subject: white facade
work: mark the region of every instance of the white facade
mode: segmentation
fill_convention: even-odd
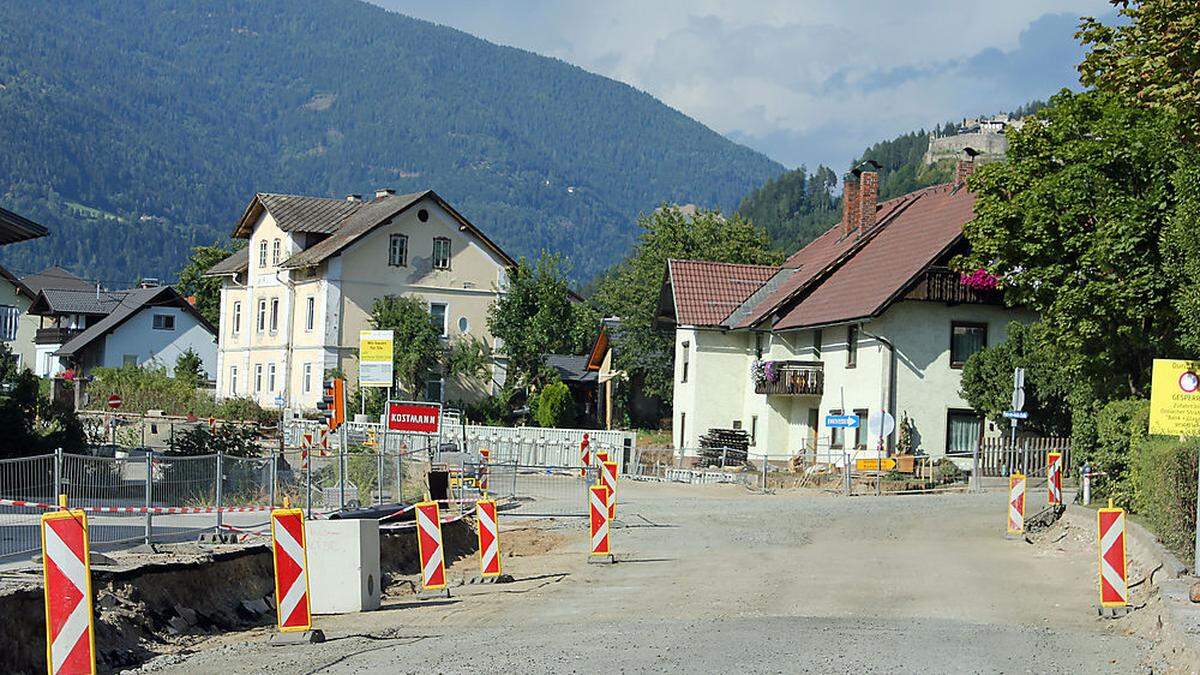
[[[146,307],[120,325],[106,336],[98,365],[115,368],[135,362],[139,367],[149,364],[159,364],[171,372],[179,356],[190,349],[200,356],[207,377],[216,377],[216,338],[193,314],[176,307]],[[157,317],[171,317],[167,321]]]
[[[834,461],[858,445],[874,448],[863,429],[857,441],[853,429],[840,438],[823,424],[827,414],[866,414],[883,409],[899,420],[906,415],[915,426],[914,447],[933,457],[946,453],[949,420],[961,425],[972,412],[960,394],[961,368],[951,365],[951,332],[954,325],[986,326],[986,344],[992,346],[1005,340],[1010,321],[1033,321],[1033,313],[980,304],[950,304],[906,299],[891,306],[878,318],[859,324],[855,363],[848,365],[849,325],[836,325],[817,330],[760,332],[680,326],[675,335],[674,440],[676,447],[698,448],[700,437],[711,428],[743,428],[752,434],[751,453],[777,456],[816,455],[817,461]],[[757,394],[751,372],[753,363],[760,359],[766,361],[819,362],[824,380],[822,395]],[[881,337],[895,346],[895,359],[882,341],[871,336]],[[983,434],[998,433],[984,421]],[[820,350],[814,346],[819,335]]]

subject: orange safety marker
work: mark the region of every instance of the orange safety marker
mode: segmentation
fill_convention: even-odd
[[[1047,473],[1048,495],[1048,504],[1053,505],[1058,505],[1062,504],[1062,453],[1050,452],[1047,456]]]
[[[1097,515],[1098,529],[1099,572],[1101,608],[1124,608],[1128,606],[1127,564],[1125,537],[1125,513],[1123,509],[1113,507],[1110,499],[1108,508],[1100,508]]]
[[[590,520],[590,551],[589,562],[606,560],[612,563],[612,555],[609,529],[608,506],[608,488],[603,485],[594,485],[589,488]]]
[[[478,525],[478,544],[482,578],[489,578],[501,576],[501,562],[499,550],[499,536],[496,512],[496,501],[487,499],[481,499],[476,502],[476,513]]]
[[[609,461],[604,461],[601,465],[601,480],[603,485],[608,488],[608,517],[610,521],[615,518],[615,511],[617,496],[617,463]]]
[[[312,625],[303,509],[276,509],[271,512],[271,527],[275,580],[275,596],[277,612],[277,624],[280,631],[285,633],[311,630]]]
[[[1007,531],[1008,535],[1020,535],[1024,533],[1025,495],[1026,489],[1026,477],[1019,473],[1012,473],[1010,477],[1008,508],[1008,522]]]
[[[59,510],[41,515],[47,663],[49,675],[91,674],[96,672],[95,649],[89,546],[86,514],[80,510]]]
[[[586,477],[587,473],[587,469],[591,464],[591,456],[588,447],[590,443],[588,433],[584,433],[580,444],[581,464],[580,477]]]
[[[446,589],[446,580],[439,507],[435,501],[427,501],[415,504],[415,510],[417,525],[418,545],[422,571],[422,589],[428,591]]]

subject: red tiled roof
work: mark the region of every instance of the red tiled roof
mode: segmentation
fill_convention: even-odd
[[[667,273],[673,294],[676,314],[675,321],[677,325],[689,325],[710,326],[717,325],[781,268],[773,266],[734,264],[686,260],[669,260]]]
[[[911,280],[961,238],[963,225],[973,218],[974,194],[963,188],[956,189],[950,184],[942,184],[911,193],[900,199],[907,200],[886,216],[880,213],[881,225],[863,246],[784,314],[774,326],[778,329],[818,326],[877,315]],[[792,257],[796,259],[819,240]]]

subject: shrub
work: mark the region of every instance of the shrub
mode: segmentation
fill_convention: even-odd
[[[1080,460],[1088,462],[1092,469],[1104,472],[1107,479],[1097,484],[1097,492],[1127,505],[1132,502],[1133,492],[1129,478],[1129,470],[1132,447],[1146,437],[1148,428],[1149,402],[1142,399],[1124,399],[1109,402],[1101,408],[1095,418],[1095,445],[1082,453]]]
[[[571,425],[575,415],[574,402],[567,385],[560,381],[547,384],[536,397],[536,405],[533,411],[534,419],[540,427],[562,427]]]
[[[1193,552],[1193,540],[1196,524],[1195,515],[1197,492],[1197,463],[1200,459],[1200,440],[1190,439],[1184,443],[1176,439],[1153,437],[1140,440],[1134,444],[1130,462],[1129,483],[1133,492],[1132,508],[1167,547],[1186,560],[1190,560]]]

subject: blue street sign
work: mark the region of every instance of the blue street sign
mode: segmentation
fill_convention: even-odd
[[[1019,419],[1023,420],[1029,418],[1029,413],[1026,411],[1005,411],[1003,414],[1004,417],[1011,419]]]
[[[825,426],[828,428],[857,428],[859,425],[859,420],[857,416],[853,415],[827,415],[825,419]]]

